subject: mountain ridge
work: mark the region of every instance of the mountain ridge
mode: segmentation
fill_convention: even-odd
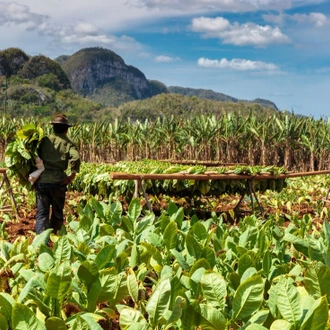
[[[96,48],[82,49],[72,55],[62,55],[53,60],[43,55],[29,56],[19,48],[9,48],[0,52],[0,84],[2,91],[0,95],[0,108],[3,114],[15,117],[33,116],[47,118],[58,112],[65,112],[74,121],[112,120],[119,117],[130,118],[134,120],[154,119],[158,117],[171,116],[189,117],[201,114],[213,114],[217,115],[221,112],[242,111],[246,114],[249,110],[264,113],[271,111],[278,111],[276,105],[271,101],[259,99],[248,101],[242,100],[210,90],[175,86],[167,86],[160,81],[147,79],[143,72],[131,65],[127,65],[121,57],[112,51],[102,48]]]
[[[131,65],[127,65],[123,59],[113,51],[104,48],[94,47],[82,49],[70,56],[63,55],[55,59],[62,67],[69,77],[73,89],[76,93],[90,98],[97,102],[101,100],[104,106],[118,106],[122,103],[115,100],[108,100],[103,96],[102,88],[105,94],[113,92],[121,94],[117,87],[119,84],[117,80],[127,82],[125,88],[128,92],[123,91],[122,93],[127,95],[120,97],[127,102],[140,99],[149,98],[162,93],[176,93],[184,95],[201,97],[213,100],[228,102],[245,102],[254,103],[277,110],[279,110],[273,101],[258,98],[254,100],[246,100],[240,99],[218,92],[208,89],[194,88],[174,86],[167,86],[161,82],[156,80],[148,80],[143,73],[143,72]],[[98,73],[98,78],[90,76],[93,71]],[[87,70],[80,69],[84,65]]]

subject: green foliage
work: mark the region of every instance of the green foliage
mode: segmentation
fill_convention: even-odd
[[[47,73],[49,74],[45,74],[39,77],[38,82],[39,86],[44,87],[46,87],[55,91],[58,91],[62,89],[61,87],[61,83],[59,77],[53,73]]]
[[[0,51],[0,72],[6,76],[9,77],[13,75],[17,75],[23,66],[29,59],[28,55],[20,49],[18,48],[10,48]]]
[[[35,125],[34,123],[24,125],[16,134],[16,139],[8,143],[5,154],[5,163],[8,169],[8,175],[16,178],[22,186],[30,187],[31,185],[28,179],[29,174],[35,169],[35,160],[37,156],[37,149],[43,137],[43,131],[40,127]]]
[[[204,98],[199,98],[195,96],[187,96],[178,94],[164,93],[145,100],[139,100],[123,104],[118,107],[121,113],[121,116],[125,118],[129,117],[133,120],[143,120],[148,119],[153,121],[158,118],[174,116],[184,119],[200,115],[219,115],[232,112],[239,112],[241,116],[247,116],[251,111],[256,114],[260,113],[269,114],[275,113],[276,111],[268,108],[264,108],[247,102],[233,102],[212,100]]]
[[[100,60],[105,61],[112,61],[112,62],[116,61],[124,63],[123,59],[118,55],[110,50],[105,49],[101,47],[92,47],[90,48],[85,48],[78,51],[71,56],[66,59],[63,64],[63,67],[66,72],[72,72],[76,70],[81,67],[85,67],[89,65],[91,61],[96,58],[100,58]]]
[[[20,74],[23,78],[32,79],[49,74],[52,74],[56,76],[58,80],[58,84],[57,88],[64,89],[70,88],[70,81],[61,67],[58,63],[52,60],[47,57],[39,55],[40,56],[35,56],[30,58],[24,65],[21,70]]]
[[[316,234],[321,238],[323,256],[328,255],[330,250],[328,234],[304,231],[292,224],[288,227],[279,225],[270,219],[259,219],[254,216],[245,217],[236,227],[230,227],[224,223],[222,216],[215,216],[203,222],[182,217],[180,209],[172,206],[157,219],[152,213],[143,214],[139,199],[133,199],[126,213],[118,207],[118,201],[110,199],[106,202],[92,198],[77,208],[78,218],[70,220],[65,234],[58,236],[50,234],[51,229],[35,237],[32,243],[24,238],[11,243],[4,241],[0,244],[3,282],[10,277],[10,293],[0,293],[0,327],[6,328],[53,329],[78,328],[99,329],[101,324],[110,324],[116,319],[122,329],[229,329],[327,329],[329,324],[328,281],[329,266],[324,261],[313,261],[314,256],[295,249],[293,243],[300,240],[310,242]],[[53,250],[46,246],[49,239],[54,242]],[[286,237],[289,233],[294,237],[289,242]],[[304,220],[312,224],[312,218]],[[220,248],[224,253],[215,253]]]
[[[209,167],[197,165],[172,165],[171,163],[145,159],[145,160],[133,162],[119,162],[114,165],[106,164],[96,164],[83,163],[80,171],[72,185],[72,189],[89,194],[102,196],[106,198],[110,193],[121,194],[132,196],[135,189],[135,185],[133,180],[110,180],[110,172],[118,172],[132,174],[189,174],[193,175],[203,174],[207,172],[224,175],[223,179],[217,180],[192,180],[186,179],[178,180],[174,179],[158,180],[145,180],[143,184],[146,192],[155,195],[161,194],[181,196],[204,196],[214,195],[219,196],[226,193],[233,194],[246,192],[247,186],[246,179],[238,180],[231,180],[228,175],[235,178],[235,175],[243,174],[248,177],[257,174],[265,174],[276,175],[287,172],[284,168],[273,166],[264,167],[262,166],[255,166]],[[255,191],[264,192],[267,190],[280,191],[287,186],[285,179],[278,179],[274,178],[273,180],[262,180],[254,179],[253,184]]]

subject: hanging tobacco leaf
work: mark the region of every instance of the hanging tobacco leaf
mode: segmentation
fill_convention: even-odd
[[[28,179],[30,173],[36,169],[35,165],[35,161],[37,156],[37,150],[44,135],[42,128],[32,123],[30,123],[23,126],[20,130],[16,132],[16,138],[12,142],[8,143],[5,153],[5,163],[8,170],[7,172],[10,177],[15,177],[21,185],[30,189],[31,185]]]

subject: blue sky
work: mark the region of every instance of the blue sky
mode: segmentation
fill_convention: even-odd
[[[176,86],[209,89],[241,99],[252,100],[256,98],[263,98],[275,102],[279,109],[317,118],[329,117],[330,108],[330,1],[318,0],[95,0],[18,0],[14,2],[0,0],[0,48],[19,47],[29,55],[44,55],[53,58],[64,54],[69,55],[85,47],[98,46],[112,50],[122,57],[127,64],[137,67],[150,79],[158,80],[169,86]]]

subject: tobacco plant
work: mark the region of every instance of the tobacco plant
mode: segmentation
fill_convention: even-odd
[[[68,223],[59,236],[55,236],[48,230],[37,236],[30,242],[23,237],[12,243],[2,240],[0,246],[1,285],[0,302],[0,329],[102,329],[106,326],[111,329],[113,323],[119,322],[121,329],[258,329],[324,329],[328,328],[330,258],[330,226],[326,219],[321,232],[310,226],[311,218],[302,219],[310,230],[303,230],[294,224],[284,227],[270,219],[260,219],[253,215],[245,217],[238,226],[230,226],[224,222],[224,217],[213,214],[208,220],[201,221],[195,216],[187,219],[182,208],[170,203],[158,218],[152,212],[144,212],[138,199],[132,199],[127,212],[123,212],[121,203],[111,198],[106,202],[91,198],[86,204],[77,206],[78,218],[68,217]],[[52,249],[47,246],[50,239],[54,245]]]

